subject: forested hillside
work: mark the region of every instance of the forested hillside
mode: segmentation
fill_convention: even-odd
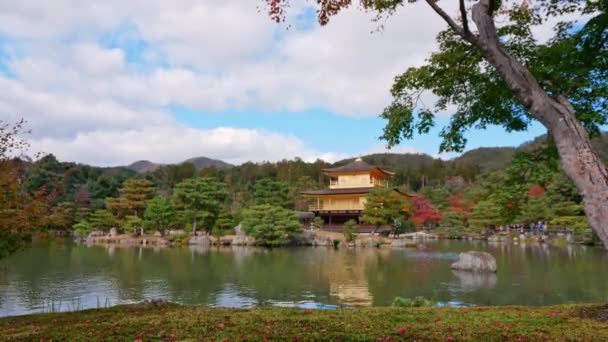
[[[324,168],[345,164],[348,160],[330,164],[320,160],[310,163],[299,159],[257,163],[248,162],[237,166],[206,158],[196,158],[190,162],[164,165],[140,162],[138,172],[125,167],[104,168],[59,161],[51,154],[32,162],[15,160],[11,163],[18,184],[28,200],[35,204],[31,210],[37,215],[36,228],[69,231],[75,229],[82,232],[116,226],[127,231],[134,231],[134,227],[167,227],[193,229],[198,225],[204,229],[229,229],[242,219],[243,215],[292,215],[279,210],[308,210],[308,204],[299,192],[327,187],[328,179],[321,173]],[[374,154],[362,157],[366,162],[389,169],[395,173],[390,185],[416,195],[408,209],[409,227],[444,230],[449,232],[478,231],[486,227],[516,223],[546,221],[553,228],[569,228],[581,232],[588,231],[581,199],[576,189],[560,170],[558,157],[554,146],[541,137],[518,148],[482,148],[470,151],[455,159],[446,161],[421,154]],[[608,155],[608,141],[605,136],[593,141],[603,157]]]

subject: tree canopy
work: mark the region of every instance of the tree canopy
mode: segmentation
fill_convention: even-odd
[[[289,239],[302,230],[297,215],[294,211],[277,206],[273,206],[268,204],[254,206],[248,209],[244,210],[243,215],[242,227],[247,234],[254,237],[258,242],[268,245],[278,245],[286,243]]]
[[[464,133],[471,128],[483,129],[491,125],[503,126],[508,132],[526,130],[533,121],[541,122],[555,141],[565,174],[572,180],[582,195],[589,223],[608,249],[608,209],[603,205],[608,191],[608,169],[592,147],[589,137],[598,134],[601,126],[606,124],[608,113],[608,2],[593,0],[542,0],[531,2],[524,0],[459,0],[458,5],[458,16],[454,19],[437,0],[423,0],[449,27],[437,36],[439,50],[431,55],[422,66],[409,68],[395,79],[391,92],[393,99],[381,115],[387,122],[381,137],[392,147],[404,139],[412,139],[415,133],[426,134],[435,124],[437,115],[443,112],[452,114],[449,124],[442,129],[440,151],[463,151],[467,141]],[[415,0],[358,0],[362,8],[376,13],[378,19],[390,16]],[[357,2],[352,0],[317,0],[318,21],[322,25],[328,24],[330,18]],[[268,14],[274,21],[282,22],[290,0],[264,0],[268,6]],[[540,39],[533,33],[541,25],[550,25],[555,21],[554,34],[548,39]],[[432,93],[437,99],[432,105],[419,100],[424,93]]]
[[[196,231],[198,218],[202,218],[204,228],[209,231],[214,227],[217,218],[228,196],[228,192],[224,183],[220,182],[213,178],[206,177],[204,178],[195,178],[187,179],[177,184],[174,191],[174,196],[179,203],[183,204],[185,208],[193,211],[193,230]]]
[[[396,220],[406,220],[411,213],[410,212],[409,204],[404,197],[391,189],[379,187],[370,192],[367,197],[364,207],[364,212],[361,217],[361,221],[379,227],[383,225],[394,225]]]

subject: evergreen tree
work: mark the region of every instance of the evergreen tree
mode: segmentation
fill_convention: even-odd
[[[147,228],[162,231],[168,228],[175,223],[176,215],[172,202],[168,199],[163,197],[157,196],[147,202],[147,205],[144,214],[144,226]]]
[[[192,178],[184,181],[176,185],[174,192],[174,196],[177,201],[182,203],[186,209],[192,211],[192,232],[196,232],[198,220],[201,220],[206,230],[209,231],[214,227],[216,220],[228,196],[226,185],[212,178]]]
[[[245,233],[253,237],[262,244],[271,245],[280,245],[288,242],[290,238],[301,231],[302,229],[295,211],[267,204],[252,206],[254,207],[244,210],[243,215],[242,227]]]
[[[499,206],[493,198],[489,198],[478,202],[476,206],[473,211],[469,220],[469,224],[474,228],[478,229],[482,229],[490,227],[504,223],[503,219],[501,216],[501,211]]]
[[[129,179],[124,182],[122,187],[120,190],[121,197],[124,201],[126,207],[134,216],[141,217],[146,206],[146,202],[154,196],[155,189],[153,183],[144,179]]]
[[[274,206],[279,206],[285,208],[293,208],[293,201],[290,195],[290,191],[289,186],[285,183],[266,178],[257,181],[254,186],[254,196],[255,204],[258,205],[268,204]]]
[[[98,209],[90,215],[89,221],[93,229],[105,231],[109,230],[111,228],[116,226],[116,220],[113,214],[109,210]]]

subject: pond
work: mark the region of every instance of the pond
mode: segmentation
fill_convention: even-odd
[[[267,249],[259,248],[175,248],[159,249],[134,247],[88,246],[55,242],[22,251],[0,262],[0,317],[37,312],[76,310],[139,302],[149,299],[161,299],[184,304],[233,307],[246,307],[275,305],[314,308],[331,308],[345,306],[387,306],[398,296],[409,298],[420,296],[433,299],[444,305],[543,305],[584,302],[605,302],[608,298],[608,255],[603,249],[577,246],[554,247],[459,241],[438,241],[424,245],[424,249],[410,248],[396,249],[390,248],[350,250],[312,247]],[[474,274],[450,270],[450,264],[456,260],[460,251],[483,250],[495,255],[498,266],[498,274]]]

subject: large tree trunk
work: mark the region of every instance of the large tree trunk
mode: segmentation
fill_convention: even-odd
[[[539,84],[530,71],[500,45],[490,8],[490,0],[481,0],[473,6],[473,19],[478,29],[479,35],[470,41],[480,49],[484,56],[499,72],[517,99],[526,107],[530,114],[542,123],[554,139],[558,149],[563,170],[574,183],[583,196],[586,216],[589,224],[603,242],[604,246],[608,249],[608,170],[593,149],[586,131],[577,119],[573,108],[566,98],[558,94],[550,96]]]

